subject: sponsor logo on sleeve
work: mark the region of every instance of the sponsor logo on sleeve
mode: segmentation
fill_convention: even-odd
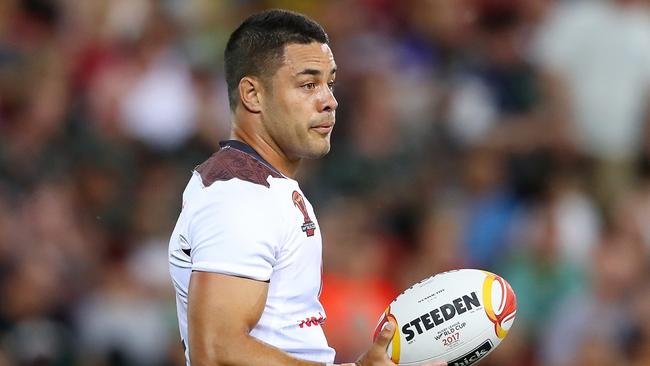
[[[318,313],[319,317],[314,316],[308,317],[304,319],[300,319],[298,322],[298,326],[301,328],[315,326],[320,326],[325,323],[326,319],[320,312]]]

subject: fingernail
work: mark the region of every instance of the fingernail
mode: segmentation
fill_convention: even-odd
[[[383,329],[391,331],[394,329],[394,324],[391,322],[386,322],[383,327]]]

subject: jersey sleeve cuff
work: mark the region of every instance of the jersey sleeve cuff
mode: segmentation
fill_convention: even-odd
[[[246,267],[208,262],[197,262],[192,265],[192,270],[195,271],[211,272],[240,277],[247,278],[259,281],[270,281],[271,270],[259,269],[251,269],[250,267]]]

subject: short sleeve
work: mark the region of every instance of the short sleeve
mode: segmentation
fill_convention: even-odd
[[[195,212],[189,226],[190,253],[192,261],[192,270],[221,273],[264,281],[269,280],[276,261],[277,236],[276,229],[265,220],[268,214],[268,209],[264,199],[225,192],[219,195],[219,199],[209,201],[200,205]]]
[[[561,71],[569,63],[576,51],[575,44],[579,41],[578,37],[581,24],[577,24],[577,18],[585,18],[580,16],[572,6],[563,4],[556,7],[547,17],[545,22],[538,29],[536,35],[531,42],[533,59],[542,67],[556,71]]]

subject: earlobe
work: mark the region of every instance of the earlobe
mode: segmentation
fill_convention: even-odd
[[[249,112],[256,113],[261,113],[261,97],[260,93],[262,89],[260,88],[262,87],[259,81],[253,78],[249,77],[245,77],[240,80],[239,85],[239,89],[240,99],[243,105]]]

